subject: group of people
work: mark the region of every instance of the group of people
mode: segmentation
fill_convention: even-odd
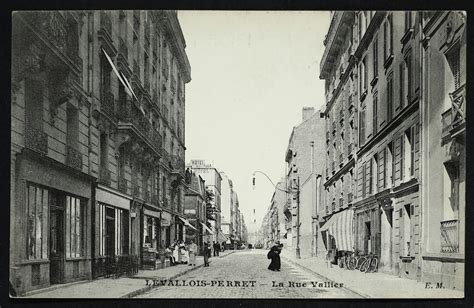
[[[268,268],[269,270],[276,271],[280,271],[281,267],[281,263],[280,254],[282,250],[283,246],[283,244],[276,242],[274,246],[272,246],[270,250],[267,254],[267,258],[272,260]]]
[[[165,251],[170,261],[170,265],[184,264],[188,264],[190,266],[196,265],[196,256],[198,252],[197,245],[192,240],[189,245],[185,245],[183,241],[175,241],[173,244],[167,247]]]

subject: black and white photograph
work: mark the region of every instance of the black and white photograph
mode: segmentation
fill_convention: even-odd
[[[42,299],[232,299],[462,299],[465,295],[466,101],[467,11],[365,11],[267,10],[253,11],[195,10],[116,10],[41,10],[12,12],[11,53],[9,295],[24,301]]]

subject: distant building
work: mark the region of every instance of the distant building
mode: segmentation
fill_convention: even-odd
[[[303,109],[302,123],[294,127],[290,137],[285,157],[287,163],[286,186],[286,190],[291,193],[287,193],[287,203],[283,211],[286,217],[286,233],[288,244],[295,253],[297,248],[297,237],[299,233],[299,246],[301,256],[310,256],[314,255],[317,245],[317,235],[318,235],[316,219],[317,207],[317,189],[319,181],[324,169],[325,161],[325,119],[320,117],[320,112],[315,112],[313,108],[307,107]],[[299,184],[299,210],[298,205],[297,194]]]
[[[222,178],[221,189],[221,213],[220,211],[221,227],[222,233],[225,238],[225,241],[229,240],[233,235],[233,231],[232,216],[231,218],[232,212],[232,205],[233,207],[232,201],[233,187],[232,182],[227,176],[224,172],[219,172]],[[222,241],[219,242],[222,243]]]
[[[187,176],[186,181],[187,187],[185,196],[184,213],[185,217],[193,227],[186,227],[186,234],[185,238],[186,242],[190,242],[192,239],[198,246],[200,252],[203,247],[204,242],[210,241],[209,235],[212,235],[207,230],[206,193],[205,181],[199,176],[188,169],[186,176]]]

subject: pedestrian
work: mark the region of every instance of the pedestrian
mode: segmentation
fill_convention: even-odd
[[[175,264],[175,260],[173,256],[173,247],[170,246],[165,249],[166,258],[167,257],[168,257],[170,261],[170,266],[174,266]]]
[[[197,246],[192,239],[191,242],[189,246],[189,260],[188,265],[191,266],[196,266],[196,258]]]
[[[267,255],[267,259],[271,259],[271,263],[268,267],[269,270],[276,271],[280,271],[281,265],[280,255],[283,245],[277,242],[274,246],[273,245]]]
[[[208,267],[209,265],[210,248],[210,247],[209,243],[205,242],[204,245],[203,249],[204,263],[204,267]]]
[[[179,250],[179,246],[178,243],[175,243],[173,251],[173,255],[175,262],[175,264],[180,264],[181,262],[181,258]]]
[[[217,242],[216,245],[217,256],[219,256],[219,254],[221,247],[219,242]]]
[[[214,257],[217,256],[217,246],[215,241],[213,241],[213,255]]]

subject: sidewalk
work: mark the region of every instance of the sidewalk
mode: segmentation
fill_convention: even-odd
[[[339,283],[343,283],[345,288],[362,296],[372,298],[464,298],[464,291],[438,288],[427,289],[424,282],[418,282],[414,280],[400,278],[394,275],[387,274],[378,272],[374,273],[363,273],[357,270],[347,270],[335,265],[328,267],[327,263],[319,258],[313,257],[298,259],[289,251],[283,250],[281,255],[284,260],[311,272],[315,273],[330,281]]]
[[[146,279],[172,280],[204,265],[202,256],[196,257],[196,266],[190,266],[186,264],[168,267],[163,269],[151,270],[140,270],[136,275],[129,277],[121,277],[116,279],[112,278],[102,278],[94,280],[88,280],[81,282],[76,282],[68,284],[57,285],[44,289],[30,292],[23,298],[127,298],[136,296],[144,293],[154,288],[150,280],[146,285]],[[236,251],[226,251],[220,253],[220,257],[210,257],[210,263],[213,259],[227,256]]]

